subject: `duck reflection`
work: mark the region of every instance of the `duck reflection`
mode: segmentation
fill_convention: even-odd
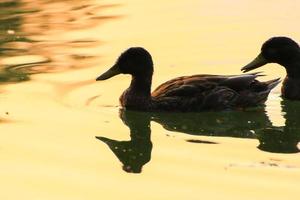
[[[233,137],[255,139],[259,139],[259,144],[257,148],[263,151],[278,153],[296,153],[300,151],[297,146],[300,140],[300,119],[298,116],[300,109],[300,102],[295,102],[287,100],[283,100],[281,103],[283,114],[286,120],[285,126],[281,127],[273,126],[265,112],[264,108],[255,109],[251,111],[244,112],[240,111],[220,112],[198,113],[193,113],[175,114],[169,113],[159,114],[155,114],[152,119],[162,125],[166,129],[170,131],[187,133],[193,135],[210,136]],[[197,142],[197,140],[188,140],[188,142]]]
[[[242,111],[235,111],[213,112],[189,113],[153,113],[152,120],[162,125],[166,129],[170,131],[177,132],[181,132],[193,135],[210,136],[234,137],[245,138],[254,138],[256,137],[254,133],[258,130],[271,125],[271,123],[269,119],[265,113],[264,108],[259,108],[254,110],[250,110],[246,112]]]
[[[297,146],[300,140],[300,120],[299,116],[300,106],[300,102],[287,100],[281,100],[281,104],[283,115],[286,120],[285,122],[285,126],[277,127],[276,126],[268,127],[259,131],[257,134],[257,138],[260,140],[260,144],[258,148],[265,151],[277,153],[298,153],[299,149]]]
[[[220,112],[198,113],[152,113],[132,111],[121,109],[119,115],[124,124],[130,128],[130,141],[120,141],[100,136],[95,137],[107,145],[123,165],[123,170],[132,173],[140,173],[144,165],[150,161],[152,148],[150,121],[154,121],[160,124],[167,130],[175,132],[181,132],[194,135],[219,136],[224,136],[250,138],[254,138],[253,130],[264,127],[268,124],[271,124],[264,112],[259,111],[255,111],[247,113],[243,112]],[[218,144],[213,142],[209,141],[191,139],[187,142],[206,144]]]
[[[128,111],[121,109],[120,112],[120,117],[125,125],[129,127],[130,131],[130,141],[119,141],[111,139],[104,137],[95,137],[98,139],[107,144],[112,151],[120,161],[123,165],[123,170],[127,172],[134,173],[140,173],[144,165],[149,162],[151,158],[152,144],[150,136],[151,134],[150,124],[151,116],[149,113],[138,112],[132,111]]]
[[[160,124],[168,131],[186,133],[192,135],[202,136],[231,137],[254,139],[259,139],[259,144],[257,148],[263,151],[278,153],[295,153],[299,152],[297,145],[300,140],[300,119],[297,112],[300,111],[300,103],[283,100],[281,104],[286,121],[285,126],[279,127],[273,126],[266,113],[263,108],[245,111],[204,112],[200,113],[150,113],[124,110],[120,109],[120,117],[124,123],[130,130],[130,141],[119,141],[100,136],[96,138],[107,144],[112,151],[123,165],[123,170],[132,173],[140,173],[144,165],[150,161],[152,148],[151,136],[150,121],[154,121]],[[203,144],[219,144],[211,141],[198,140],[194,138],[186,140],[188,142]]]

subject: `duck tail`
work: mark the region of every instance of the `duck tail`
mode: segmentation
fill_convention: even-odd
[[[264,87],[265,89],[259,92],[258,91],[258,96],[260,96],[262,98],[267,98],[272,89],[273,89],[281,82],[280,78],[275,78],[277,79],[273,79],[262,83],[266,86]]]
[[[278,85],[281,81],[281,79],[279,78],[275,78],[277,79],[273,79],[265,82],[267,85],[269,91],[270,91]]]
[[[240,97],[239,102],[242,105],[252,106],[256,106],[264,103],[267,99],[269,94],[273,88],[274,88],[281,82],[279,78],[277,78],[264,82],[254,81],[252,85],[250,86],[250,90],[248,90],[244,91],[243,95]]]

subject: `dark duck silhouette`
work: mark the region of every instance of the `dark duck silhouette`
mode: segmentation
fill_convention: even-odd
[[[123,170],[129,173],[141,173],[143,166],[151,160],[152,144],[151,140],[150,117],[151,117],[148,113],[125,110],[121,109],[120,112],[120,117],[125,125],[129,127],[130,131],[130,136],[131,140],[127,141],[120,141],[100,136],[96,136],[96,138],[108,145],[112,152],[113,152],[123,165]]]
[[[284,98],[292,100],[300,100],[300,50],[299,46],[296,42],[291,39],[287,37],[273,37],[264,43],[261,48],[261,52],[254,60],[244,67],[243,66],[242,71],[247,72],[254,69],[258,68],[266,64],[271,63],[276,63],[285,67],[287,73],[286,77],[283,82],[283,85],[281,91]]]
[[[120,55],[115,64],[111,68],[95,80],[105,80],[119,74],[130,74],[132,77],[131,83],[128,89],[124,91],[120,98],[120,102],[123,107],[128,109],[148,111],[177,111],[182,112],[210,110],[219,110],[226,109],[250,107],[259,105],[265,102],[270,91],[279,83],[279,78],[265,82],[261,82],[255,79],[260,76],[258,73],[239,75],[197,75],[177,77],[164,83],[159,86],[151,93],[151,88],[153,69],[153,63],[151,55],[144,48],[138,47],[134,47],[128,49]]]

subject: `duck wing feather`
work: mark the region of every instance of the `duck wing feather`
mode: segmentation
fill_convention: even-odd
[[[192,111],[211,109],[225,109],[239,106],[244,107],[259,104],[265,101],[271,89],[279,83],[279,79],[275,79],[267,82],[261,82],[255,79],[259,76],[263,76],[259,73],[251,73],[253,74],[235,75],[230,75],[226,76],[220,75],[202,75],[184,76],[173,79],[162,84],[155,89],[152,93],[153,100],[158,109],[164,108],[167,110]]]

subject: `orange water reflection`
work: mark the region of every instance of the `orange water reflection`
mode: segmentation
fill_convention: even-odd
[[[78,1],[70,3],[72,1],[45,1],[41,2],[29,0],[23,1],[8,1],[0,4],[7,11],[0,14],[3,21],[1,38],[2,54],[1,65],[3,66],[0,75],[0,80],[8,82],[21,81],[29,80],[31,74],[51,72],[59,72],[84,68],[94,65],[99,62],[100,55],[95,51],[102,43],[101,36],[88,34],[98,27],[108,21],[118,18],[120,16],[103,14],[103,10],[109,9],[117,4],[98,5],[90,1]]]

